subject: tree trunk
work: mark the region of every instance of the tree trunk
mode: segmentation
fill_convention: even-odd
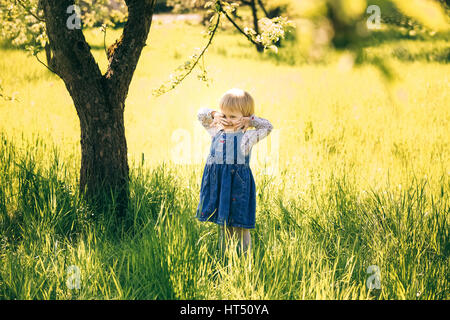
[[[116,201],[115,211],[120,216],[124,216],[128,205],[129,185],[129,172],[124,123],[124,108],[129,86],[143,47],[144,47],[150,29],[154,6],[157,0],[125,0],[128,8],[128,18],[121,37],[108,50],[109,65],[106,73],[102,75],[81,30],[68,28],[66,22],[69,16],[66,12],[67,8],[74,4],[74,0],[41,0],[42,2],[47,31],[52,55],[47,55],[58,76],[63,80],[73,100],[80,121],[81,135],[81,149],[80,190],[95,209],[104,211],[111,208],[111,200]]]
[[[98,209],[108,210],[110,206],[111,194],[112,193],[117,204],[116,211],[119,216],[125,216],[127,207],[129,192],[129,171],[127,155],[127,144],[125,135],[124,118],[124,114],[121,104],[110,105],[101,103],[96,103],[91,109],[91,113],[89,117],[80,117],[81,139],[81,149],[80,190],[84,192],[91,203]],[[101,97],[93,100],[102,101]],[[83,98],[89,99],[89,95]],[[83,95],[88,94],[83,91]]]

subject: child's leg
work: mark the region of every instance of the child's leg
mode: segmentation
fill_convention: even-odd
[[[251,241],[250,230],[248,229],[243,228],[239,227],[233,227],[233,235],[239,238],[239,246],[244,254],[245,253],[250,250],[251,245]]]
[[[220,249],[223,254],[231,241],[238,240],[238,252],[242,252],[244,253],[248,252],[251,247],[251,242],[250,229],[240,228],[242,227],[238,227],[220,226]]]
[[[234,234],[233,227],[227,226],[219,226],[220,231],[219,234],[220,239],[219,240],[219,247],[222,254],[224,254],[225,251],[228,246],[228,244],[231,240]]]

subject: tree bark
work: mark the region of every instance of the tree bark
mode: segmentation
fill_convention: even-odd
[[[124,122],[124,113],[125,101],[131,80],[150,29],[154,7],[156,0],[126,0],[128,11],[128,18],[121,37],[108,51],[109,67],[103,76],[80,29],[69,29],[66,23],[70,15],[66,11],[68,7],[74,4],[74,0],[42,0],[47,33],[52,54],[52,65],[65,84],[68,91],[72,98],[80,121],[81,137],[81,162],[79,188],[96,210],[109,210],[111,203],[111,192],[117,205],[114,209],[119,216],[124,216],[128,205],[129,191],[129,172]]]

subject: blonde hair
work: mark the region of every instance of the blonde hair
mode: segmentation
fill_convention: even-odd
[[[247,92],[241,89],[234,88],[227,91],[221,98],[219,102],[220,109],[223,110],[240,111],[244,117],[247,117],[254,114],[254,101],[251,95]]]

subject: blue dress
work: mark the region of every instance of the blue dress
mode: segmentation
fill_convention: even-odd
[[[221,129],[213,136],[210,150],[203,173],[200,194],[200,200],[196,212],[196,216],[199,221],[209,221],[221,225],[251,229],[255,227],[256,201],[256,188],[254,178],[249,164],[250,162],[251,148],[247,155],[244,155],[240,148],[241,142],[244,132],[240,131],[234,132],[225,132]]]

